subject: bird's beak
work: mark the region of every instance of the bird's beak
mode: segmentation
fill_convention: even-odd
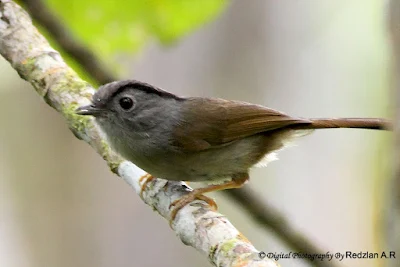
[[[82,106],[76,109],[76,114],[81,115],[89,115],[96,116],[104,112],[102,111],[104,110],[94,107],[96,106],[90,105],[86,105],[88,106]]]

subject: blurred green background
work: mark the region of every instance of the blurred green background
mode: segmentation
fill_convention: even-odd
[[[141,1],[47,0],[49,6],[80,40],[86,43],[121,78],[133,78],[145,81],[177,94],[221,97],[258,103],[299,117],[390,117],[389,94],[389,49],[386,30],[384,3],[378,0],[302,0],[284,0],[222,1],[218,0],[168,1],[155,0]],[[127,184],[110,172],[104,161],[88,146],[73,136],[60,116],[40,99],[30,85],[23,81],[4,59],[0,58],[0,265],[12,267],[73,266],[123,267],[134,266],[209,266],[207,259],[191,248],[183,245],[170,229],[167,222],[146,206]],[[341,130],[320,130],[296,142],[296,146],[280,152],[279,161],[271,163],[267,168],[254,170],[248,185],[288,217],[292,224],[327,252],[360,251],[380,252],[383,248],[384,228],[383,220],[384,188],[390,169],[390,134],[365,130]],[[222,212],[259,250],[280,252],[290,251],[274,233],[252,221],[245,212],[219,194],[214,194]],[[385,260],[352,260],[341,261],[341,266],[384,266]],[[304,261],[283,259],[282,266],[310,266]]]

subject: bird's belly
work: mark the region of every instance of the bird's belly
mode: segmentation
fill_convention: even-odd
[[[160,148],[152,149],[146,146],[146,150],[141,150],[137,143],[134,148],[123,148],[118,149],[119,153],[126,159],[132,162],[145,171],[156,177],[169,180],[182,181],[213,181],[224,180],[238,172],[237,165],[235,168],[231,168],[232,164],[232,158],[220,157],[215,152],[202,152],[184,153],[179,151],[169,150],[167,151]]]
[[[261,135],[258,135],[245,138],[231,144],[201,151],[187,152],[171,149],[171,147],[165,148],[153,146],[149,146],[149,142],[136,142],[133,147],[126,147],[121,144],[117,150],[124,157],[155,177],[163,178],[168,180],[185,181],[200,181],[217,182],[231,178],[234,175],[245,173],[265,155],[279,149],[283,146],[281,142],[277,142],[272,135],[267,139]],[[264,148],[257,153],[253,152],[260,147]],[[118,142],[113,143],[118,146]],[[272,141],[274,145],[268,143]]]
[[[129,149],[122,156],[136,164],[136,165],[154,176],[168,180],[199,181],[219,182],[220,181],[230,179],[234,174],[247,173],[250,167],[256,163],[259,159],[249,152],[248,145],[244,139],[240,142],[227,146],[202,151],[190,152],[185,152],[168,149],[164,150],[160,148],[141,150],[136,144],[135,148]]]
[[[228,162],[232,159],[223,155],[222,157],[218,156],[219,151],[213,149],[208,151],[192,152],[186,153],[172,147],[168,143],[168,138],[162,142],[151,142],[155,139],[160,139],[163,137],[137,136],[132,136],[121,138],[122,134],[107,135],[107,139],[113,149],[119,153],[124,158],[132,162],[139,167],[153,176],[169,180],[182,181],[213,181],[228,178],[236,172],[229,168]],[[126,142],[127,139],[132,141]]]
[[[170,154],[147,156],[142,154],[131,157],[129,160],[136,164],[136,165],[152,175],[163,179],[179,181],[207,181],[220,180],[228,178],[234,173],[223,167],[219,164],[216,164],[211,161],[206,163],[202,162],[196,154],[192,155],[176,153],[168,153]]]

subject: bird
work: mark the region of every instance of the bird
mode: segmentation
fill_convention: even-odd
[[[392,126],[390,120],[379,118],[322,118],[310,119],[290,116],[282,112],[259,105],[238,101],[215,98],[178,96],[147,83],[136,80],[123,80],[109,83],[100,87],[92,97],[91,104],[79,107],[75,112],[80,115],[89,115],[95,117],[95,122],[104,134],[112,148],[123,157],[148,172],[147,182],[156,177],[174,181],[207,182],[207,186],[195,189],[172,203],[171,220],[172,222],[181,208],[195,199],[203,200],[217,210],[215,201],[202,194],[226,189],[241,188],[249,179],[249,171],[253,166],[265,165],[274,158],[275,153],[285,147],[296,137],[307,134],[316,129],[335,128],[359,128],[381,130],[390,130]]]

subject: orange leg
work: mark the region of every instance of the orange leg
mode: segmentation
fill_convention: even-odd
[[[146,188],[147,184],[152,181],[152,180],[156,178],[154,177],[153,176],[149,174],[146,174],[142,176],[139,179],[139,183],[142,183],[143,179],[144,181],[141,187],[140,197],[143,199],[143,193]]]
[[[242,174],[238,178],[234,177],[232,180],[222,184],[216,185],[212,185],[202,188],[195,189],[186,195],[185,195],[171,203],[170,207],[174,205],[174,209],[171,212],[170,225],[173,222],[179,210],[189,203],[196,199],[202,200],[206,202],[215,210],[217,210],[217,204],[210,198],[203,195],[202,194],[211,192],[216,191],[228,189],[238,188],[242,187],[249,178],[248,174]]]

